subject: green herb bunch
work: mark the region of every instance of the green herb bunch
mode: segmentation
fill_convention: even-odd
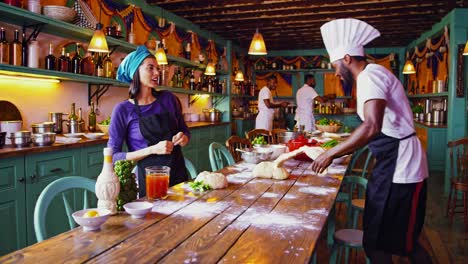
[[[138,191],[136,180],[136,175],[132,171],[135,166],[135,162],[128,160],[120,160],[116,162],[115,161],[114,170],[119,179],[120,185],[120,191],[117,200],[117,208],[119,211],[123,211],[123,205],[129,202],[136,200]]]
[[[194,191],[201,192],[207,191],[213,189],[208,185],[206,184],[202,181],[196,181],[192,182],[189,182],[189,185]]]
[[[339,143],[336,139],[332,139],[332,140],[326,142],[320,145],[323,148],[331,148],[335,146]]]
[[[253,145],[258,144],[263,145],[268,144],[264,137],[265,136],[259,136],[255,137],[252,141],[252,143]]]

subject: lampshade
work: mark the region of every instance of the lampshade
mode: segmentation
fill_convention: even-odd
[[[207,65],[207,66],[204,73],[205,75],[209,75],[211,76],[216,75],[215,68],[212,62],[209,62]]]
[[[167,57],[163,48],[159,47],[161,48],[158,48],[155,54],[156,59],[159,65],[166,65],[168,64]]]
[[[102,25],[103,24],[99,23],[96,25],[96,29],[90,42],[88,46],[88,51],[93,52],[95,52],[108,53],[109,51],[105,35],[103,31],[102,30]]]
[[[235,81],[244,81],[244,77],[242,71],[237,71],[235,78]]]
[[[259,34],[258,28],[257,28],[252,40],[250,46],[248,53],[248,54],[253,55],[266,55],[267,53],[266,46],[263,38],[261,34],[260,32]]]
[[[464,48],[463,55],[467,56],[468,54],[468,41],[467,41]]]
[[[415,68],[412,62],[408,59],[405,64],[403,70],[402,74],[414,74],[416,73]]]

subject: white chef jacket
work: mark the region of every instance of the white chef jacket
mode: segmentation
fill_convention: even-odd
[[[268,108],[264,102],[264,99],[268,99],[272,102],[273,102],[273,98],[271,92],[269,88],[265,86],[260,91],[258,97],[258,110],[259,110],[258,114],[256,118],[256,123],[255,128],[258,129],[265,129],[271,131],[273,127],[274,108]]]
[[[314,88],[306,84],[297,91],[296,97],[297,107],[295,118],[296,121],[298,121],[298,125],[304,125],[304,129],[307,131],[315,131],[315,121],[313,113],[314,100],[318,95]]]
[[[384,113],[382,128],[381,132],[388,136],[396,138],[402,138],[415,132],[413,120],[413,115],[407,98],[401,83],[389,70],[382,66],[377,64],[368,64],[364,70],[357,76],[357,112],[360,118],[364,121],[364,103],[369,100],[374,99],[382,99],[386,101],[386,107]],[[393,178],[393,183],[416,183],[422,181],[428,177],[427,157],[418,138],[414,136],[407,139],[400,141],[396,166]]]

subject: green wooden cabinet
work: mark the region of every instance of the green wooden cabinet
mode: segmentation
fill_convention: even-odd
[[[428,163],[429,170],[438,171],[444,171],[446,162],[445,159],[445,152],[447,148],[446,142],[447,142],[447,128],[439,128],[429,127],[416,123],[415,122],[415,127],[417,135],[426,151]]]
[[[103,149],[108,146],[105,144],[98,145],[84,148],[81,149],[81,168],[82,176],[96,180],[102,169],[103,165]]]
[[[37,242],[34,231],[34,209],[38,198],[43,189],[51,182],[62,177],[71,176],[81,176],[80,153],[80,149],[73,149],[69,150],[41,153],[25,156],[26,165],[25,169],[26,181],[26,207],[27,229],[28,245]],[[65,214],[65,210],[61,196],[57,196],[52,202],[49,208],[46,216],[47,226],[47,234],[49,237],[63,232],[69,229],[68,220]],[[75,200],[75,194],[71,191],[66,193],[71,202]]]
[[[255,119],[236,119],[234,120],[236,127],[236,135],[240,137],[245,137],[245,132],[247,132],[254,129],[255,127]]]
[[[25,198],[24,157],[16,157],[12,158],[0,159],[0,221],[1,225],[0,232],[0,255],[3,255],[27,245],[26,232]]]

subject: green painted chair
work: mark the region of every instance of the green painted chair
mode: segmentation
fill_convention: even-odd
[[[188,172],[190,177],[192,180],[196,178],[198,173],[195,167],[191,161],[188,158],[184,157],[185,162],[185,166]]]
[[[357,218],[359,211],[364,209],[355,208],[351,205],[355,210],[353,210],[353,220],[352,229],[342,229],[334,232],[333,237],[333,241],[334,241],[331,252],[330,263],[341,263],[340,259],[337,260],[337,251],[341,248],[345,248],[345,263],[348,263],[349,257],[349,253],[350,249],[354,249],[358,250],[363,249],[362,242],[363,233],[362,230],[355,229],[357,225]],[[348,189],[350,194],[352,194],[357,190],[358,198],[363,199],[367,186],[367,179],[359,176],[345,176],[343,179],[343,184],[345,184],[349,187]],[[335,222],[333,216],[331,221]],[[366,263],[369,263],[367,259],[366,258]],[[332,223],[333,228],[335,223]],[[350,195],[353,202],[352,195]]]
[[[234,159],[229,151],[226,147],[221,144],[217,142],[212,142],[209,147],[209,155],[211,167],[213,172],[221,169],[227,166],[233,165],[235,163]]]
[[[70,229],[77,227],[72,217],[73,210],[64,192],[74,189],[84,189],[84,198],[83,209],[89,208],[88,199],[88,193],[90,192],[94,194],[96,181],[86,178],[78,176],[70,176],[64,178],[58,179],[49,184],[41,193],[37,201],[34,212],[34,224],[35,234],[38,242],[40,242],[47,238],[46,225],[46,217],[48,208],[52,201],[56,196],[61,195],[62,197]]]

